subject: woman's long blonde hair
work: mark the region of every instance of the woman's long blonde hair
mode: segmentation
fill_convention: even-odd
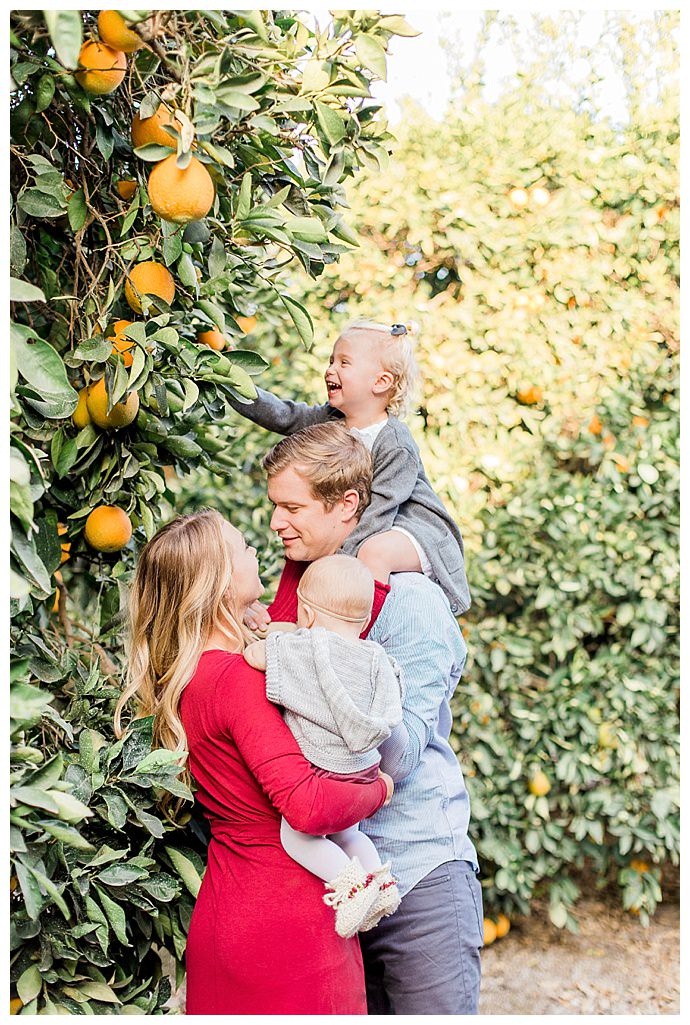
[[[153,739],[155,747],[182,752],[186,751],[186,737],[179,711],[182,693],[196,671],[202,651],[214,629],[220,630],[240,652],[249,636],[241,621],[241,613],[236,606],[230,549],[223,531],[224,518],[215,510],[203,510],[193,514],[176,518],[158,531],[141,552],[130,593],[128,638],[126,644],[128,663],[125,687],[115,709],[114,728],[118,738],[123,735],[122,716],[124,708],[132,699],[134,718],[154,715]]]

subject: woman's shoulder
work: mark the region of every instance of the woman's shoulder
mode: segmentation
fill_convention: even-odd
[[[203,707],[218,718],[226,722],[233,718],[237,710],[248,708],[265,697],[265,675],[248,664],[241,653],[232,653],[217,648],[202,653],[195,674],[185,690],[184,695],[188,708],[190,700],[197,708]]]

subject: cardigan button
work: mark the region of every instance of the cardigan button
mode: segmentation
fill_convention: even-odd
[[[452,613],[456,614],[458,611],[459,607],[457,603],[452,603],[450,606]]]

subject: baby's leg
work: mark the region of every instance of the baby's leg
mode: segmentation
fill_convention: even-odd
[[[375,580],[384,583],[388,583],[389,575],[394,572],[422,572],[420,558],[410,538],[401,532],[395,530],[391,530],[368,538],[359,548],[357,556],[367,567],[371,572]]]
[[[350,861],[350,856],[334,842],[324,837],[313,836],[295,831],[283,817],[281,824],[281,842],[285,851],[293,860],[325,882],[335,879]]]
[[[381,861],[375,846],[368,836],[360,831],[357,824],[336,834],[330,834],[330,839],[334,841],[350,858],[357,857],[361,865],[369,872],[374,872],[381,868]]]

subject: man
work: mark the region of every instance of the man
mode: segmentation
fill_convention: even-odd
[[[467,834],[470,815],[469,800],[460,769],[448,741],[452,721],[449,702],[465,663],[466,645],[443,591],[420,573],[393,574],[389,588],[377,582],[373,616],[366,634],[400,662],[405,676],[404,722],[410,738],[406,752],[394,763],[386,757],[386,745],[381,745],[382,767],[397,784],[390,804],[360,826],[376,844],[383,861],[391,860],[403,899],[398,911],[371,931],[360,934],[370,1014],[477,1014],[483,915],[476,851]],[[371,457],[364,445],[339,423],[331,422],[309,427],[280,441],[265,457],[269,498],[274,506],[271,527],[282,540],[287,560],[276,598],[269,611],[273,620],[296,620],[297,585],[306,563],[337,551],[356,526],[371,493]]]

